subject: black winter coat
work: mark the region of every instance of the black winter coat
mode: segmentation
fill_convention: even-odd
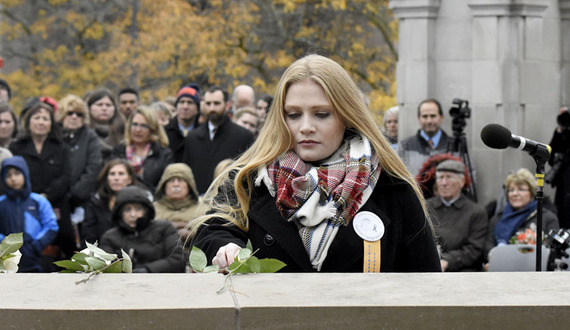
[[[97,195],[95,195],[85,204],[85,218],[81,228],[82,245],[86,241],[92,244],[97,241],[99,241],[103,234],[108,230],[115,226],[111,220],[111,211],[104,201]]]
[[[369,211],[379,216],[384,224],[386,231],[381,240],[381,272],[412,272],[441,271],[440,262],[432,231],[425,218],[420,204],[412,188],[406,183],[382,172],[379,180],[371,196],[360,211]],[[254,250],[259,249],[255,256],[259,258],[277,258],[288,265],[281,271],[288,272],[312,272],[316,271],[312,266],[302,242],[296,225],[283,219],[275,204],[275,200],[264,186],[254,188],[249,213],[249,232],[244,232],[235,226],[229,224],[218,218],[212,219],[207,226],[202,226],[198,231],[192,243],[206,253],[208,260],[212,260],[219,248],[231,242],[245,247],[247,240],[251,240]],[[341,226],[329,250],[321,271],[326,272],[362,272],[364,256],[363,240],[355,233],[353,226],[349,224],[348,226]]]
[[[179,128],[178,119],[175,117],[170,120],[170,121],[164,128],[169,140],[169,147],[173,153],[174,162],[182,162],[183,158],[185,141],[186,137],[182,133]],[[194,125],[195,130],[198,126],[198,119],[199,115],[197,115]]]
[[[152,192],[154,192],[166,167],[173,162],[173,155],[171,150],[167,147],[162,147],[158,142],[152,142],[149,153],[143,164],[143,173],[140,179]],[[121,143],[113,148],[112,158],[121,158],[126,159],[126,147],[124,143]]]
[[[30,178],[32,186],[32,191],[41,194],[45,194],[52,205],[61,203],[65,198],[69,190],[71,179],[70,153],[69,148],[66,144],[59,140],[54,138],[48,138],[44,143],[41,154],[37,153],[33,142],[30,137],[25,137],[10,144],[10,151],[15,155],[21,155],[25,159],[30,171]]]
[[[230,158],[235,158],[248,149],[254,140],[253,134],[246,129],[234,123],[226,116],[222,123],[217,127],[217,132],[213,140],[210,139],[208,124],[202,125],[188,134],[185,145],[183,162],[190,166],[193,172],[198,190],[201,195],[206,192],[214,178],[214,171],[217,164],[223,160]]]
[[[145,190],[135,186],[129,186],[117,192],[116,201],[111,214],[112,220],[116,226],[105,233],[101,239],[99,247],[108,252],[122,255],[121,249],[128,253],[133,263],[133,272],[146,272],[161,273],[184,272],[185,264],[181,247],[178,243],[178,232],[168,220],[153,220],[155,216],[155,211],[151,201]],[[145,214],[136,220],[136,227],[131,227],[124,222],[122,210],[129,203],[141,204],[146,210]]]
[[[560,164],[560,167],[554,179],[553,186],[556,186],[555,204],[558,210],[558,218],[561,228],[570,229],[570,129],[566,129],[561,133],[555,130],[550,144],[552,148],[552,155],[549,161],[550,165],[554,165],[555,154],[559,154],[558,157],[562,156],[562,160],[559,160]]]
[[[102,168],[103,164],[99,143],[99,138],[93,130],[85,126],[83,126],[73,133],[64,133],[63,141],[67,143],[70,148],[71,178],[71,182],[70,201],[73,206],[81,206],[89,200],[94,193],[96,184],[97,177]]]
[[[108,252],[122,256],[121,249],[130,254],[133,264],[133,269],[142,267],[146,267],[150,273],[176,273],[185,271],[185,265],[182,250],[178,244],[178,232],[168,220],[151,220],[147,227],[137,232],[131,228],[127,228],[124,222],[106,232],[101,239],[99,247]]]

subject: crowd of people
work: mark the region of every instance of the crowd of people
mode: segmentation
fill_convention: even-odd
[[[231,95],[220,85],[203,89],[195,83],[183,86],[175,96],[149,105],[142,104],[137,89],[125,88],[115,94],[103,88],[79,96],[69,95],[58,101],[48,97],[31,98],[17,116],[10,104],[11,90],[8,83],[0,79],[0,156],[1,160],[0,240],[10,233],[24,232],[20,272],[41,272],[58,271],[53,261],[69,258],[89,241],[113,254],[125,250],[133,261],[133,272],[187,272],[187,255],[190,245],[203,249],[211,263],[226,268],[250,240],[258,258],[278,258],[287,265],[282,271],[369,272],[482,271],[493,247],[511,243],[520,231],[536,230],[536,182],[526,168],[506,177],[503,198],[483,207],[472,200],[463,191],[473,183],[467,166],[447,148],[452,139],[442,130],[443,110],[436,99],[423,100],[416,111],[421,129],[411,137],[398,140],[398,107],[386,110],[381,129],[374,123],[365,98],[347,72],[334,60],[311,54],[294,62],[281,77],[273,97],[265,94],[256,99],[252,86],[236,85]],[[551,158],[560,168],[553,181],[561,192],[544,213],[543,231],[568,227],[567,193],[570,114],[562,110],[552,144],[554,153],[565,155]]]
[[[503,183],[503,194],[486,205],[480,205],[472,200],[468,188],[474,183],[470,175],[470,171],[456,152],[452,152],[453,139],[442,129],[443,115],[441,104],[436,99],[426,99],[418,105],[417,116],[420,127],[416,134],[398,141],[397,132],[397,115],[393,108],[386,112],[383,125],[385,134],[421,187],[431,211],[443,271],[478,271],[487,269],[492,248],[508,244],[535,244],[537,231],[537,183],[534,175],[526,168],[516,168],[508,175]],[[551,140],[552,154],[549,161],[553,168],[550,177],[547,181],[557,188],[555,202],[546,197],[544,201],[542,228],[543,236],[560,228],[570,229],[568,190],[569,185],[570,165],[568,154],[570,147],[570,114],[567,107],[563,107],[557,119],[558,124]]]
[[[11,89],[6,81],[0,79],[0,154],[2,181],[0,192],[4,199],[0,203],[0,240],[12,232],[24,232],[23,260],[20,267],[20,272],[57,271],[53,261],[68,259],[88,242],[113,251],[123,249],[130,254],[137,272],[179,272],[185,270],[184,244],[189,238],[187,224],[197,216],[201,198],[213,179],[214,170],[219,163],[236,157],[252,144],[273,99],[265,94],[257,100],[250,86],[243,85],[235,88],[231,100],[226,90],[218,86],[211,86],[202,96],[198,86],[193,84],[182,87],[174,98],[146,105],[141,104],[138,90],[124,87],[116,95],[104,88],[89,92],[82,96],[68,95],[58,101],[48,97],[31,97],[18,115],[10,105]],[[126,205],[141,212],[126,212]],[[137,215],[136,226],[128,220]],[[168,255],[168,262],[157,262]],[[21,184],[12,183],[16,177]]]

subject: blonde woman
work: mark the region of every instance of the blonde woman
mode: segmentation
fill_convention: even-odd
[[[384,272],[441,271],[439,259],[424,201],[420,190],[376,125],[362,100],[358,89],[345,70],[334,61],[318,55],[309,55],[293,63],[282,76],[277,88],[273,105],[257,141],[225,172],[214,181],[204,199],[210,202],[210,212],[193,222],[193,244],[205,251],[212,262],[226,268],[250,239],[259,258],[276,258],[288,264],[282,271],[296,272],[313,271],[336,272]]]
[[[536,233],[537,209],[537,202],[535,198],[537,191],[537,184],[534,176],[528,169],[522,168],[515,173],[508,175],[505,181],[507,203],[501,212],[492,217],[489,224],[489,230],[484,249],[485,257],[488,261],[488,254],[493,247],[500,245],[510,244],[511,238],[519,232],[524,232],[528,229],[532,229]],[[552,212],[543,207],[543,215],[542,230],[545,235],[551,230],[560,228],[557,216]]]
[[[173,160],[172,152],[168,147],[168,138],[163,128],[158,122],[158,118],[156,112],[150,108],[145,106],[140,106],[132,113],[127,122],[125,130],[125,142],[114,147],[112,155],[113,158],[122,158],[127,159],[137,175],[146,186],[154,192],[165,169]]]

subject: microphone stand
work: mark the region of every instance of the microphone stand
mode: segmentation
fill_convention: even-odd
[[[548,159],[540,155],[550,155],[550,151],[544,145],[539,145],[537,151],[530,155],[532,155],[537,165],[535,176],[537,181],[537,192],[536,196],[537,204],[537,221],[536,244],[536,271],[540,272],[542,269],[542,239],[543,205],[543,194],[545,171],[545,165]]]

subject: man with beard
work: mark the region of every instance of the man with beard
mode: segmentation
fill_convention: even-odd
[[[421,102],[418,108],[417,116],[421,129],[414,135],[402,140],[398,149],[398,153],[408,169],[413,176],[417,176],[423,164],[429,157],[447,152],[448,144],[451,140],[445,132],[440,127],[443,121],[443,113],[441,105],[436,99],[428,99]]]
[[[248,148],[253,143],[254,137],[252,133],[245,129],[234,123],[228,118],[227,113],[231,106],[227,92],[218,86],[212,86],[205,92],[202,104],[202,114],[206,118],[207,122],[189,133],[185,142],[183,162],[190,166],[196,179],[197,188],[200,194],[204,194],[213,180],[214,169],[219,162],[225,159],[232,158],[236,158]]]

